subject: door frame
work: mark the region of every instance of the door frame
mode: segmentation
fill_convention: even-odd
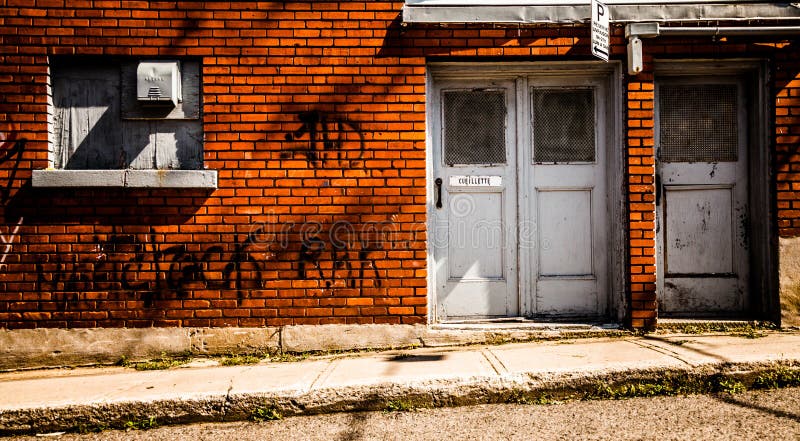
[[[780,318],[780,300],[778,286],[778,263],[777,228],[773,198],[774,190],[774,179],[770,166],[772,159],[772,146],[770,133],[773,104],[769,98],[769,71],[767,61],[762,59],[655,59],[654,64],[654,82],[658,81],[659,76],[676,77],[686,76],[693,77],[707,75],[712,76],[737,76],[744,80],[748,111],[748,159],[748,177],[749,230],[750,240],[749,267],[750,271],[748,296],[744,301],[749,306],[743,318],[769,320],[779,324]],[[657,266],[656,271],[659,281],[663,276],[663,268]],[[655,112],[659,106],[654,102]],[[657,131],[657,112],[655,126]],[[656,242],[656,247],[663,246]]]
[[[610,231],[608,238],[608,276],[606,303],[601,309],[606,318],[620,322],[625,319],[627,310],[626,298],[627,286],[627,213],[624,159],[626,150],[623,136],[624,108],[622,104],[623,79],[621,62],[429,62],[426,67],[426,171],[427,231],[432,232],[435,206],[434,169],[434,140],[437,135],[433,132],[431,123],[437,114],[434,84],[439,81],[454,80],[478,80],[490,78],[514,80],[517,86],[516,97],[520,108],[527,107],[527,88],[522,86],[525,79],[533,76],[566,77],[600,76],[607,79],[607,104],[606,165],[608,169],[606,176],[606,193]],[[440,322],[437,312],[436,274],[433,244],[428,234],[427,247],[428,324]],[[517,281],[517,292],[521,316],[532,316],[534,299],[527,295],[523,284],[531,282],[529,276],[521,271]],[[517,127],[517,143],[524,142],[530,138],[528,123],[524,112],[518,112],[515,116]],[[517,261],[521,258],[517,247]]]

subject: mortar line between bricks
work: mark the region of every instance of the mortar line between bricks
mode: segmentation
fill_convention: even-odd
[[[643,348],[648,349],[661,354],[669,356],[675,359],[692,367],[696,367],[696,365],[688,361],[680,356],[680,354],[674,351],[642,341],[628,341],[631,343]]]
[[[480,352],[495,371],[499,375],[503,375],[509,373],[508,369],[495,353],[492,352],[490,348],[483,348]]]
[[[305,392],[309,392],[319,385],[324,383],[330,376],[335,368],[340,363],[340,359],[333,359],[335,360],[330,360],[328,364],[317,376],[310,384]]]

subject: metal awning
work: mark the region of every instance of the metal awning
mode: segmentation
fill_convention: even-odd
[[[532,23],[575,23],[588,22],[590,18],[590,0],[582,0],[406,0],[403,10],[403,21],[407,23],[499,23],[513,24]],[[622,23],[651,22],[736,21],[761,20],[765,21],[790,20],[800,20],[800,3],[766,3],[762,1],[732,0],[727,1],[689,0],[663,0],[659,2],[640,0],[605,0],[605,4],[610,7],[611,22]]]

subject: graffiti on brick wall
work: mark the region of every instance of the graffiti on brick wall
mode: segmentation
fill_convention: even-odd
[[[365,286],[382,286],[382,277],[376,265],[376,256],[385,254],[387,235],[392,226],[391,222],[372,224],[357,231],[349,222],[337,222],[326,231],[321,224],[283,225],[278,229],[255,225],[248,234],[237,235],[232,243],[207,245],[159,243],[153,230],[147,234],[113,234],[102,240],[96,237],[93,252],[65,257],[61,255],[39,255],[35,263],[37,291],[55,293],[65,311],[70,303],[81,300],[81,292],[133,293],[149,307],[159,300],[187,298],[193,290],[235,290],[240,305],[250,291],[267,288],[266,272],[278,269],[273,264],[289,261],[295,262],[297,278],[303,280],[319,280],[321,287],[332,289]],[[292,251],[292,239],[293,235],[301,238],[298,251]]]
[[[223,245],[209,245],[194,253],[188,244],[158,244],[152,231],[144,241],[137,235],[111,235],[105,240],[96,242],[94,256],[79,258],[76,254],[65,260],[59,256],[39,256],[36,262],[37,290],[41,292],[57,292],[72,293],[105,291],[112,292],[131,292],[140,293],[146,306],[151,306],[155,300],[171,298],[186,298],[192,289],[229,289],[237,291],[239,301],[244,298],[246,289],[261,289],[264,284],[263,276],[264,262],[253,256],[249,250],[258,231],[245,235],[241,235],[231,245],[232,251],[226,253]],[[78,299],[77,295],[65,296],[63,300]]]
[[[13,248],[13,244],[19,233],[20,227],[22,226],[24,218],[20,218],[16,224],[12,226],[8,226],[7,232],[4,234],[0,234],[0,240],[2,243],[2,250],[0,250],[0,270],[6,270],[6,260]]]
[[[285,139],[290,143],[289,150],[283,154],[286,158],[299,154],[305,157],[311,166],[317,168],[350,168],[361,167],[363,163],[362,158],[364,146],[364,137],[359,125],[340,116],[327,114],[319,111],[310,111],[296,114],[301,126],[298,129],[285,135]]]
[[[8,136],[0,131],[0,164],[5,168],[7,163],[12,163],[8,168],[9,174],[5,184],[0,187],[0,201],[6,203],[10,199],[11,191],[18,170],[22,159],[23,153],[27,140],[23,138],[17,139],[15,133]]]
[[[369,282],[381,287],[382,281],[376,265],[376,256],[384,253],[387,241],[387,235],[392,233],[393,226],[390,222],[365,224],[358,233],[349,222],[336,222],[327,232],[327,240],[323,239],[321,228],[310,228],[305,233],[297,261],[299,279],[321,279],[326,287],[334,287],[340,284],[350,288],[363,287]],[[330,268],[326,269],[322,267],[321,262],[329,262]]]

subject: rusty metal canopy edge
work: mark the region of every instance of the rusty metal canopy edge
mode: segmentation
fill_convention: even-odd
[[[403,22],[408,23],[499,23],[517,24],[550,23],[584,23],[590,20],[589,0],[541,0],[531,1],[509,0],[483,1],[475,0],[406,0],[403,10]],[[650,22],[698,22],[703,21],[800,20],[800,3],[770,3],[743,1],[716,2],[700,0],[667,0],[659,2],[628,0],[608,0],[612,22],[621,23]]]

